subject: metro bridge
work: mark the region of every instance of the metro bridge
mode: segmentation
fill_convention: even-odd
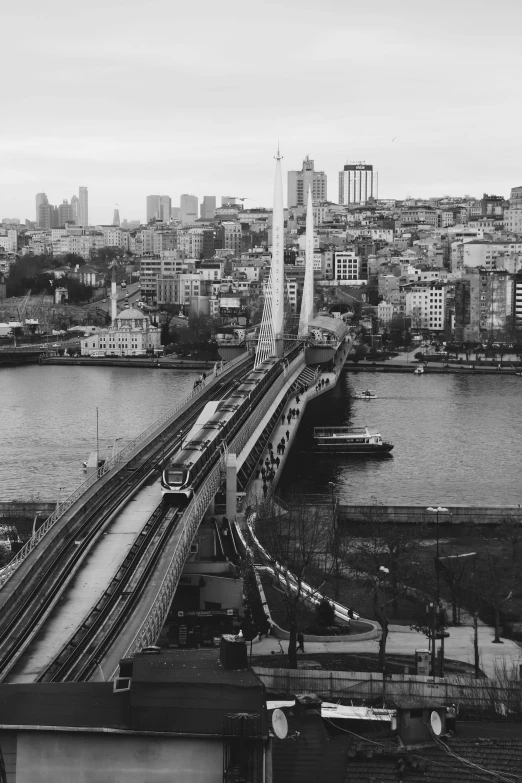
[[[212,375],[185,400],[99,468],[45,521],[11,562],[0,573],[0,682],[62,681],[114,678],[120,660],[156,643],[164,625],[181,576],[202,540],[212,541],[215,563],[205,563],[205,572],[232,568],[230,561],[236,553],[233,536],[224,539],[215,520],[216,500],[223,499],[228,520],[234,521],[239,509],[259,500],[259,483],[255,479],[258,463],[297,392],[301,395],[300,407],[336,383],[353,339],[344,323],[326,314],[313,318],[313,229],[311,208],[307,217],[307,265],[298,334],[285,334],[282,196],[280,162],[277,158],[274,209],[274,249],[264,311],[257,342]],[[193,499],[186,508],[176,510],[160,499],[159,473],[166,460],[179,449],[183,431],[192,426],[208,401],[228,397],[235,383],[270,356],[280,358],[280,372],[251,411],[245,426],[223,447],[220,459],[211,464]],[[286,457],[298,425],[293,422]],[[189,563],[191,572],[197,571],[197,563]],[[328,372],[320,366],[327,358]],[[328,379],[328,385],[319,383],[321,377]]]

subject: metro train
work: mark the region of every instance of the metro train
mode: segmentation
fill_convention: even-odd
[[[194,425],[183,439],[180,450],[173,455],[162,473],[161,484],[162,496],[167,498],[173,505],[182,506],[190,502],[199,485],[208,473],[208,468],[215,464],[221,451],[248,418],[251,410],[283,369],[282,359],[270,358],[263,362],[235,387],[227,398],[207,403]]]

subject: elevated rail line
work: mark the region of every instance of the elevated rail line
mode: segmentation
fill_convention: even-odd
[[[49,546],[23,581],[12,600],[4,603],[4,609],[0,623],[0,680],[5,679],[41,628],[80,567],[84,559],[110,523],[117,512],[154,473],[159,462],[177,448],[180,442],[179,427],[192,424],[210,394],[214,397],[227,395],[237,376],[244,373],[243,363],[224,378],[217,394],[217,384],[205,395],[198,396],[197,404],[190,406],[181,419],[176,420],[175,436],[166,444],[162,434],[154,438],[146,450],[141,450],[139,457],[124,465],[110,483],[92,497],[77,516],[76,524],[68,526],[57,539],[53,548]]]

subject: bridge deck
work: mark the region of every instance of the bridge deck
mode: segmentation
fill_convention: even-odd
[[[160,496],[159,481],[141,489],[136,496],[114,515],[113,521],[104,534],[89,553],[65,593],[63,598],[50,614],[42,628],[35,637],[26,654],[23,655],[8,676],[7,681],[11,683],[33,682],[60,651],[98,601],[110,581],[117,572],[134,542],[158,504]]]

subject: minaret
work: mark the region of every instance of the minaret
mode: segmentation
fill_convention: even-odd
[[[111,318],[113,327],[116,323],[117,313],[117,294],[116,271],[116,265],[114,262],[112,270],[111,296]]]
[[[283,352],[284,308],[284,216],[281,165],[281,157],[278,149],[276,160],[272,228],[272,259],[271,263],[272,291],[272,312],[274,335],[276,339],[276,352],[278,356],[282,356]]]
[[[310,186],[308,194],[306,220],[305,264],[305,273],[298,336],[303,337],[307,335],[309,322],[313,317],[314,272],[313,268],[314,260],[314,234],[313,211],[312,190]]]

